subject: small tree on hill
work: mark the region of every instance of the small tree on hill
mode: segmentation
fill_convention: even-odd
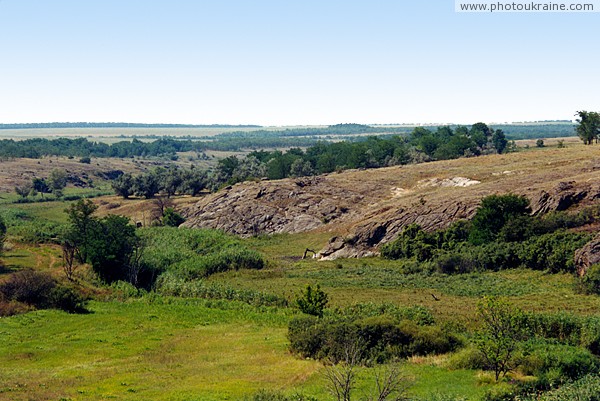
[[[32,186],[34,191],[40,193],[43,199],[44,195],[44,193],[49,193],[50,189],[45,179],[36,177],[32,179]]]
[[[62,197],[63,191],[67,184],[68,176],[67,172],[63,169],[53,169],[51,172],[49,177],[47,181],[50,189],[53,194],[57,197]]]
[[[310,285],[307,285],[300,297],[296,299],[296,303],[299,309],[304,313],[322,318],[324,310],[328,302],[328,297],[326,293],[319,288],[321,287],[317,284],[316,288],[313,289]]]
[[[477,346],[488,368],[494,371],[496,380],[504,376],[518,366],[518,354],[520,343],[524,338],[524,331],[522,327],[522,312],[512,306],[505,301],[495,297],[485,297],[478,305],[478,316],[483,326],[478,334]]]
[[[596,112],[579,111],[575,114],[580,117],[576,120],[578,124],[576,128],[576,131],[578,135],[586,145],[592,144],[593,140],[597,142],[600,131],[600,114]]]

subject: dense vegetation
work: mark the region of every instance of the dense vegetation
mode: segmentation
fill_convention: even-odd
[[[566,229],[592,223],[599,218],[597,208],[587,209],[576,215],[569,215],[563,212],[557,212],[544,217],[534,217],[529,214],[529,204],[526,198],[514,195],[493,195],[483,199],[472,221],[458,221],[446,229],[433,232],[425,232],[416,224],[407,226],[397,239],[382,248],[382,256],[391,259],[413,259],[422,263],[420,268],[450,274],[523,267],[539,270],[574,273],[573,253],[590,239],[586,234],[570,232]]]
[[[339,137],[343,137],[352,142],[361,142],[365,140],[364,135],[376,135],[384,137],[400,136],[428,155],[437,159],[461,156],[468,149],[476,154],[478,149],[490,148],[485,142],[480,133],[471,132],[463,126],[417,128],[405,127],[378,127],[356,124],[339,124],[323,128],[304,128],[275,131],[266,130],[230,132],[204,138],[183,137],[179,139],[149,135],[141,138],[156,139],[150,142],[140,141],[138,137],[111,144],[90,141],[85,138],[72,139],[64,138],[53,139],[37,138],[18,141],[6,139],[0,141],[0,158],[28,157],[37,158],[50,155],[76,157],[116,157],[123,158],[173,155],[178,152],[215,150],[226,151],[238,151],[244,149],[307,147],[315,145],[319,141],[333,140]],[[572,124],[501,125],[489,127],[479,123],[472,127],[490,137],[501,130],[508,139],[525,139],[545,137],[572,136],[574,132]],[[81,127],[115,127],[123,125],[107,123]],[[19,126],[5,125],[5,128],[39,128],[34,124]],[[434,151],[449,138],[452,143],[443,145],[436,155],[432,155]],[[415,141],[414,135],[427,137],[421,141]],[[347,164],[345,160],[338,160],[336,165],[343,166]],[[67,125],[56,123],[58,128],[71,128]],[[143,125],[133,124],[125,127],[146,127]],[[180,126],[160,126],[160,128],[175,128]],[[470,143],[466,138],[472,139],[476,144]],[[385,165],[382,160],[378,160],[379,165]],[[251,128],[254,126],[243,126],[243,128]]]

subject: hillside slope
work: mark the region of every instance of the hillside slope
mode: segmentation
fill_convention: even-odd
[[[442,228],[454,221],[472,216],[481,198],[491,194],[515,193],[525,195],[530,199],[534,213],[544,213],[554,210],[564,210],[577,205],[584,205],[600,197],[600,149],[594,146],[570,145],[566,148],[548,148],[504,155],[495,155],[360,171],[354,170],[317,177],[240,183],[204,198],[182,211],[188,219],[184,226],[215,228],[243,236],[278,233],[295,233],[315,230],[331,232],[333,237],[319,256],[326,258],[362,256],[377,250],[379,245],[394,239],[406,224],[417,223],[427,230]]]

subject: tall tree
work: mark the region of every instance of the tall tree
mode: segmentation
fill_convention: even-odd
[[[592,144],[593,140],[598,141],[598,136],[600,132],[600,115],[598,112],[578,111],[576,115],[578,115],[576,131],[578,135],[586,145]]]
[[[98,223],[97,219],[92,215],[96,211],[97,207],[91,200],[84,200],[82,199],[72,204],[65,210],[68,216],[68,219],[71,224],[71,228],[66,235],[65,242],[76,248],[76,252],[77,258],[80,263],[85,263],[88,261],[90,245],[95,227]]]
[[[68,179],[68,173],[63,169],[57,169],[52,170],[48,179],[48,184],[53,194],[61,198],[63,189],[66,187]]]

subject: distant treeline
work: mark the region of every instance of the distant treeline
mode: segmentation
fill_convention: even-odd
[[[507,140],[502,130],[495,130],[482,123],[477,123],[470,127],[440,127],[435,130],[418,127],[407,137],[397,135],[385,138],[372,136],[356,142],[345,141],[329,143],[320,142],[306,149],[293,148],[286,152],[276,151],[254,151],[243,159],[239,159],[234,156],[220,159],[215,180],[219,182],[233,183],[255,178],[267,177],[273,179],[328,173],[338,170],[362,168],[373,168],[475,156],[484,154],[503,153],[514,149],[514,144]]]
[[[244,138],[267,137],[292,137],[319,136],[317,137],[330,136],[357,135],[366,134],[408,134],[412,131],[413,127],[375,127],[367,125],[349,123],[351,124],[337,124],[326,127],[314,128],[297,128],[281,130],[270,130],[238,131],[220,134],[217,138]]]
[[[36,138],[17,141],[10,139],[0,140],[0,158],[39,158],[45,156],[90,157],[112,157],[125,158],[139,156],[144,157],[174,155],[178,152],[196,151],[201,152],[208,150],[237,151],[244,149],[282,148],[297,147],[306,147],[313,144],[318,140],[309,138],[258,138],[238,139],[234,138],[217,141],[197,141],[176,139],[168,137],[149,142],[143,142],[135,138],[131,141],[122,141],[110,144],[89,141],[85,138],[70,139],[66,138],[51,139],[41,138]]]
[[[516,140],[525,139],[555,138],[558,137],[567,137],[576,136],[575,127],[577,125],[570,122],[565,122],[563,123],[553,123],[525,125],[516,124],[500,125],[493,125],[492,128],[498,129],[502,129],[508,139]]]
[[[183,138],[163,137],[151,142],[143,142],[136,138],[131,141],[126,140],[111,144],[92,142],[84,138],[72,139],[60,138],[56,139],[36,138],[19,141],[8,139],[0,140],[0,158],[22,157],[35,158],[47,156],[92,157],[143,157],[173,155],[178,152],[217,150],[222,151],[239,151],[244,149],[303,148],[313,147],[320,149],[336,136],[346,135],[345,141],[330,145],[332,161],[311,159],[314,171],[330,170],[345,166],[349,168],[382,166],[406,160],[410,162],[452,158],[489,151],[494,145],[490,142],[494,133],[501,132],[509,139],[531,139],[574,135],[573,125],[569,123],[524,126],[518,125],[498,125],[502,130],[479,123],[469,128],[463,126],[416,128],[403,127],[386,129],[357,124],[339,124],[325,128],[305,129],[293,129],[282,131],[235,132],[196,140],[190,137]],[[379,157],[379,147],[386,147],[385,158]],[[263,161],[274,157],[257,154],[257,158]],[[374,135],[379,136],[382,142],[373,142]],[[410,156],[405,155],[410,149],[414,149]],[[389,153],[390,148],[398,149]],[[306,154],[314,152],[309,149]]]
[[[76,122],[72,123],[62,122],[51,122],[49,123],[26,123],[4,124],[0,124],[0,129],[32,129],[55,128],[262,128],[258,125],[235,125],[219,124],[203,125],[181,124],[157,124],[135,123],[111,122],[106,123],[86,122]]]

